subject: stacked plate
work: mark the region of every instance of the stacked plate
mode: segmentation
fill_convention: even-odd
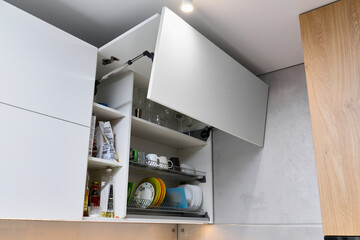
[[[146,208],[150,206],[154,199],[155,194],[155,190],[153,185],[151,183],[147,182],[140,183],[136,190],[134,196],[135,203],[138,208]]]
[[[141,180],[136,189],[134,196],[134,201],[136,205],[136,207],[141,208],[150,208],[160,206],[164,199],[166,194],[166,188],[165,184],[160,178],[152,177],[148,177]]]
[[[200,187],[195,185],[186,184],[178,186],[178,188],[184,188],[187,202],[189,211],[190,210],[195,211],[199,209],[202,203],[202,192]]]

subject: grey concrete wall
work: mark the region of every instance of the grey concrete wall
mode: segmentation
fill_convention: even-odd
[[[304,65],[293,67],[261,76],[261,78],[270,85],[265,142],[264,148],[260,148],[223,132],[219,131],[214,131],[214,192],[215,214],[215,226],[179,226],[185,229],[178,239],[289,239],[289,236],[294,235],[292,239],[302,239],[306,235],[308,240],[322,240],[321,218],[319,198],[309,110]]]
[[[194,225],[182,225],[179,232],[178,240],[323,240],[323,238],[321,226],[315,225],[296,225],[292,226],[286,225],[235,225],[231,224],[221,225],[215,225],[200,226]],[[184,232],[180,231],[184,228]]]

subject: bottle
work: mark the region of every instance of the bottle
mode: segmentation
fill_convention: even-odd
[[[106,217],[111,218],[115,217],[114,216],[113,201],[113,184],[110,185],[110,190],[108,204],[107,210]]]
[[[106,173],[103,177],[102,175],[101,184],[100,204],[101,217],[113,216],[113,189],[112,174],[112,170],[109,166],[108,168],[107,166]]]
[[[99,182],[93,182],[92,185],[90,192],[90,199],[89,216],[92,217],[99,217],[100,215],[100,199]]]

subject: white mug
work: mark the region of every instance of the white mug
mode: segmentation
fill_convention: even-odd
[[[165,169],[169,169],[173,167],[173,163],[170,159],[169,161],[165,156],[161,156],[159,157],[160,161],[159,167]]]
[[[155,154],[150,154],[152,153],[148,154],[147,153],[146,158],[149,161],[146,161],[146,164],[150,166],[153,166],[158,167],[160,163],[160,158]]]
[[[160,161],[159,167],[165,169],[169,168],[168,167],[168,162],[167,157],[163,156],[161,156],[159,157]]]

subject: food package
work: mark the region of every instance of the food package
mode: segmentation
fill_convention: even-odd
[[[96,128],[95,133],[95,138],[97,153],[96,157],[109,160],[113,160],[118,161],[118,158],[115,150],[114,143],[114,135],[111,127],[110,122],[105,122],[99,121],[99,126]]]

